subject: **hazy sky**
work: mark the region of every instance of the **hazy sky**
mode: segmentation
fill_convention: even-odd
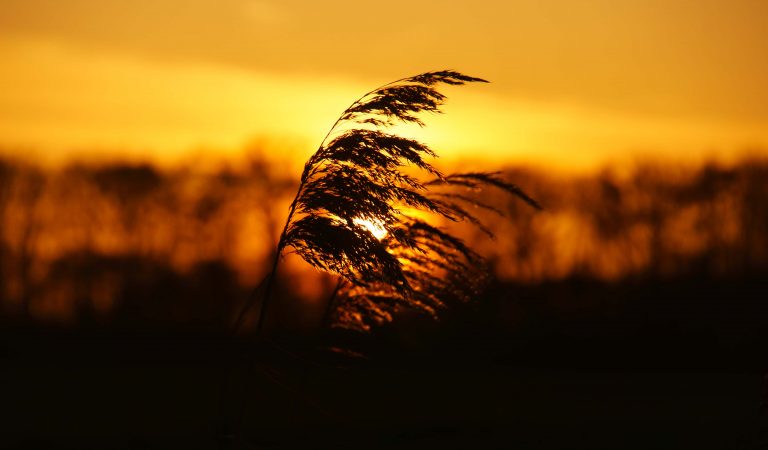
[[[363,92],[385,82],[424,71],[449,68],[492,80],[492,85],[450,89],[446,116],[431,118],[422,137],[454,157],[482,157],[583,167],[647,151],[684,157],[730,154],[749,147],[768,147],[768,2],[762,0],[672,1],[663,0],[427,2],[188,0],[67,0],[0,0],[0,145],[15,153],[34,149],[47,159],[65,159],[74,154],[116,152],[172,158],[209,147],[235,152],[252,139],[297,149],[299,159],[309,154],[340,111]]]

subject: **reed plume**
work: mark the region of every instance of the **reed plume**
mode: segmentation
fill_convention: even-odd
[[[278,242],[272,269],[267,279],[257,330],[262,330],[279,260],[287,246],[317,269],[339,275],[342,298],[359,300],[338,305],[348,305],[345,315],[377,314],[387,304],[409,304],[431,311],[442,302],[435,296],[451,287],[475,285],[471,270],[480,266],[483,259],[455,237],[415,216],[414,212],[428,213],[454,221],[468,220],[486,230],[477,218],[467,211],[465,204],[494,209],[460,193],[444,192],[439,188],[448,186],[475,189],[488,185],[498,187],[537,207],[537,203],[516,186],[506,183],[493,173],[442,174],[427,160],[438,155],[424,143],[389,132],[391,126],[401,123],[425,124],[418,114],[426,112],[438,113],[446,97],[436,89],[440,84],[455,85],[488,81],[448,70],[442,70],[400,79],[368,92],[354,102],[338,118],[304,167],[299,186]],[[431,178],[428,182],[406,173],[406,167],[416,167],[418,172]],[[381,229],[385,236],[380,239],[371,230],[371,226]],[[430,272],[437,267],[443,270],[442,278]]]

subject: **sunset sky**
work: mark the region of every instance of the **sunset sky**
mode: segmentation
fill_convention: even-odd
[[[388,81],[430,70],[452,69],[491,80],[491,84],[447,89],[446,115],[427,118],[428,128],[417,134],[449,159],[477,159],[581,169],[648,155],[665,155],[684,160],[714,157],[725,159],[768,146],[768,2],[761,0],[659,0],[424,2],[394,0],[390,2],[266,0],[137,0],[129,2],[102,0],[0,0],[0,151],[56,163],[76,158],[113,157],[150,158],[158,162],[175,161],[210,152],[234,157],[249,146],[279,149],[280,156],[303,161],[313,150],[340,112],[362,93]]]

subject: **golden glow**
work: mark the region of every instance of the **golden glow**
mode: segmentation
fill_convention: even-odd
[[[121,171],[104,173],[103,168],[83,166],[75,170],[37,172],[24,165],[7,165],[10,174],[0,211],[4,213],[0,241],[9,256],[20,255],[31,260],[31,272],[5,271],[0,289],[8,304],[21,305],[30,286],[41,286],[29,312],[35,316],[65,319],[75,317],[82,298],[91,298],[95,312],[106,313],[121,301],[119,294],[138,268],[170,270],[193,279],[209,272],[197,272],[214,260],[233,270],[241,284],[254,285],[266,274],[283,216],[294,193],[292,185],[269,186],[258,177],[264,172],[259,167],[230,183],[232,172],[204,174],[189,170],[157,172],[157,178],[120,178]],[[549,172],[519,171],[514,179],[546,207],[541,213],[490,192],[484,201],[507,210],[510,221],[487,215],[486,223],[497,237],[491,240],[467,223],[446,224],[472,247],[490,259],[499,279],[517,282],[536,282],[586,276],[606,280],[634,280],[650,275],[686,276],[691,267],[714,274],[735,274],[768,264],[764,209],[768,163],[765,158],[730,167],[641,166],[625,174],[606,172],[597,177],[550,176]],[[283,263],[293,291],[323,306],[335,280],[305,265],[298,256],[289,252],[290,258]],[[387,234],[379,222],[361,217],[353,220],[359,233],[369,232],[380,240]]]
[[[237,159],[253,142],[267,143],[277,158],[304,161],[335,119],[358,95],[382,83],[427,70],[450,68],[492,80],[490,85],[447,88],[446,115],[426,117],[428,128],[413,131],[448,160],[528,164],[571,170],[589,169],[646,156],[673,156],[677,159],[701,161],[705,157],[730,162],[748,149],[768,149],[768,59],[767,2],[712,0],[704,4],[655,0],[583,3],[560,0],[491,1],[479,9],[445,3],[437,6],[396,0],[386,10],[374,3],[334,0],[330,3],[266,0],[229,0],[224,3],[182,0],[122,2],[106,0],[6,0],[0,20],[0,151],[61,163],[76,158],[125,157],[163,163],[212,155]],[[360,18],[374,16],[390,30],[386,36]],[[405,9],[415,20],[403,21]]]
[[[360,218],[356,218],[352,220],[356,224],[361,226],[373,235],[376,239],[380,240],[384,238],[387,234],[387,230],[383,227],[381,222]]]

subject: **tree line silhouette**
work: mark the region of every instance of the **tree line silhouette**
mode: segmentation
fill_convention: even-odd
[[[248,289],[268,272],[278,234],[282,209],[297,186],[293,180],[264,158],[254,157],[248,166],[204,173],[188,167],[165,171],[146,165],[71,166],[54,171],[8,160],[0,162],[0,279],[0,304],[6,321],[33,320],[76,323],[85,316],[108,322],[122,315],[169,323],[214,323],[216,328],[232,320]],[[556,176],[522,168],[506,171],[505,176],[526,187],[547,209],[539,213],[502,195],[482,194],[487,205],[515,217],[512,221],[495,219],[495,212],[481,208],[473,211],[497,238],[489,241],[481,228],[445,223],[487,260],[498,282],[533,286],[578,278],[615,283],[687,278],[734,280],[760,278],[768,266],[768,212],[768,163],[757,160],[730,166],[673,167],[658,163],[639,164],[631,173],[619,176],[608,170],[596,176]],[[333,285],[331,278],[288,260],[278,294],[296,299],[283,313],[277,311],[276,320],[296,320],[306,326],[317,322]],[[211,298],[188,298],[208,289]],[[334,312],[335,321],[354,309]],[[203,289],[189,288],[202,283]]]

